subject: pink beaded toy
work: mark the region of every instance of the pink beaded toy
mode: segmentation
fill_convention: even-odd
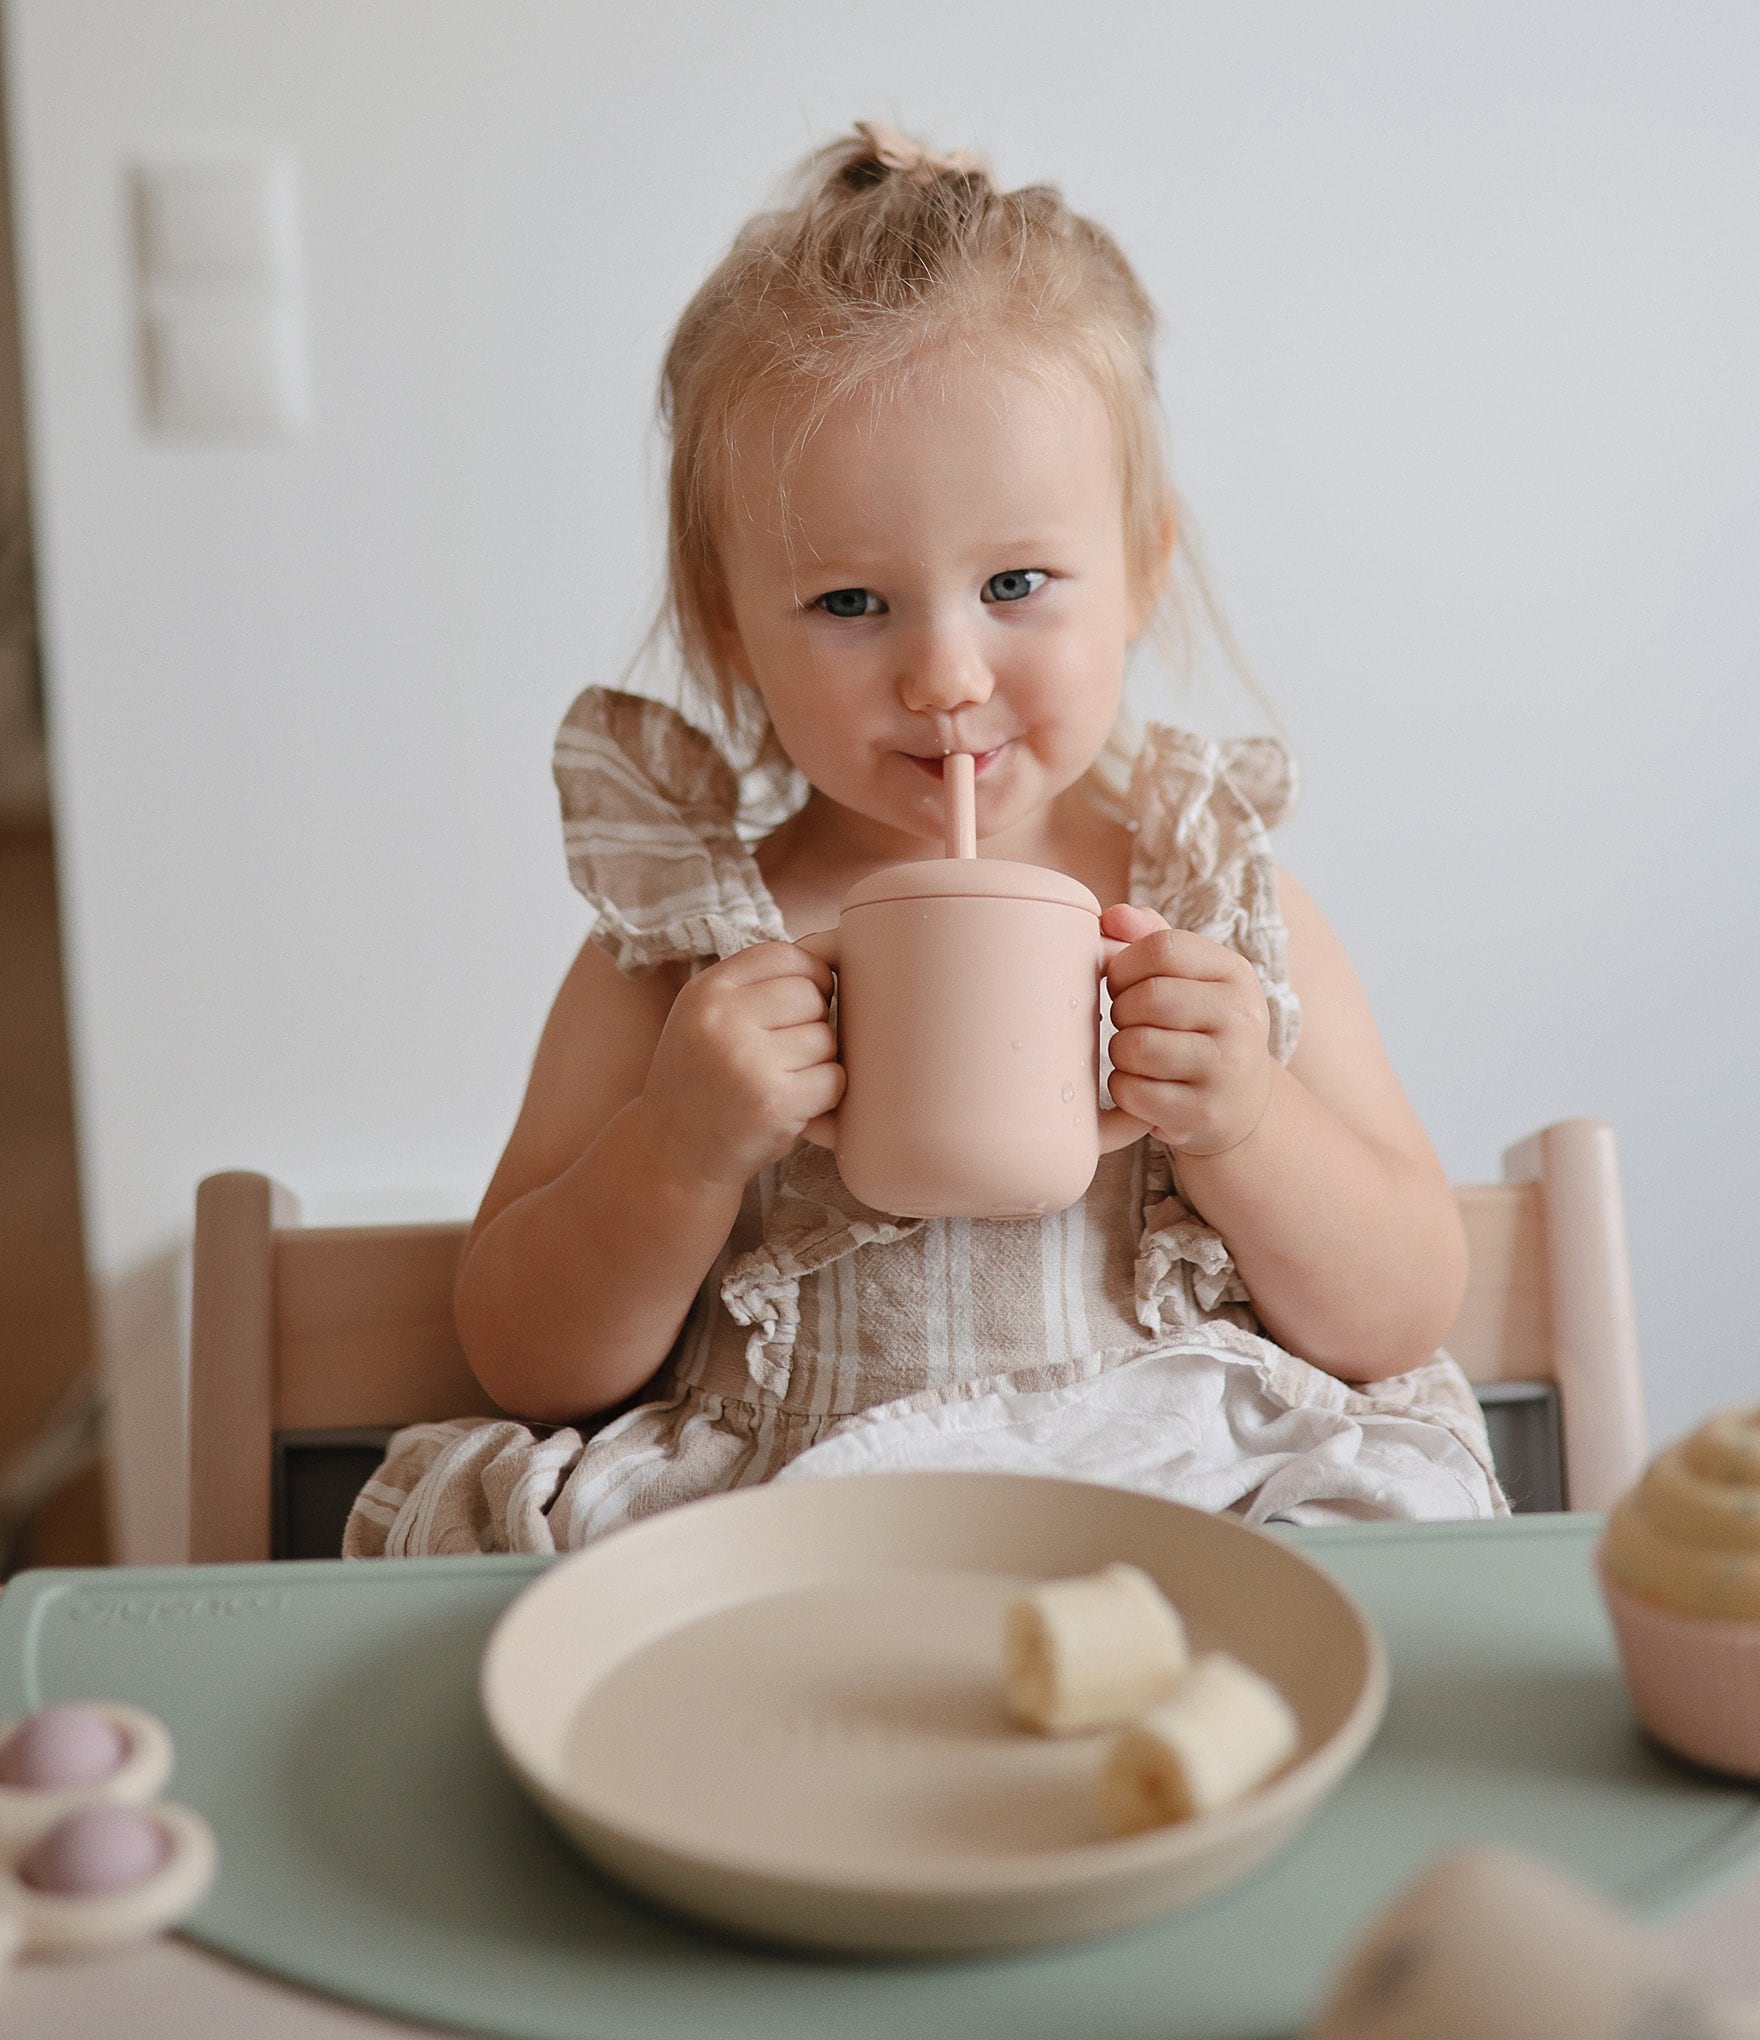
[[[119,1702],[60,1703],[0,1727],[0,1960],[19,1953],[59,1955],[91,1953],[157,1932],[189,1912],[207,1892],[217,1865],[217,1847],[207,1823],[189,1809],[157,1797],[172,1772],[173,1753],[170,1735],[154,1716]]]

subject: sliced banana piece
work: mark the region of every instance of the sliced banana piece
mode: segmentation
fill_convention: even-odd
[[[1008,1703],[1016,1718],[1044,1733],[1065,1733],[1119,1725],[1170,1692],[1188,1669],[1189,1655],[1182,1620],[1151,1578],[1137,1567],[1117,1562],[1092,1575],[1050,1582],[1010,1605],[1004,1620],[1004,1657]]]
[[[1187,1819],[1238,1798],[1282,1767],[1300,1745],[1297,1720],[1281,1693],[1267,1679],[1223,1653],[1201,1657],[1170,1696],[1121,1733],[1109,1754],[1101,1779],[1101,1816],[1111,1833],[1128,1834]]]

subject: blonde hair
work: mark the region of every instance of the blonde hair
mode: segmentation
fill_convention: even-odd
[[[1106,404],[1114,429],[1131,591],[1148,607],[1162,591],[1167,521],[1173,509],[1154,365],[1155,309],[1115,240],[1045,184],[1003,192],[976,156],[935,154],[895,132],[866,123],[809,157],[797,173],[791,204],[752,219],[682,313],[663,363],[660,411],[670,435],[668,576],[665,609],[688,681],[716,711],[739,750],[762,751],[769,737],[761,702],[728,666],[719,530],[728,511],[734,435],[754,410],[773,405],[793,429],[777,453],[784,470],[828,410],[857,391],[877,404],[938,349],[986,347],[1021,369],[1070,368],[1085,374]],[[1103,785],[1116,796],[1135,732],[1117,731],[1099,768]],[[1182,562],[1227,650],[1234,649],[1193,559]],[[1154,633],[1165,644],[1189,637],[1188,621],[1162,611]]]

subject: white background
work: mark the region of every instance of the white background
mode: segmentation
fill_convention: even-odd
[[[1227,610],[1301,754],[1309,791],[1279,847],[1347,939],[1409,1089],[1455,1178],[1494,1178],[1504,1143],[1562,1115],[1607,1117],[1621,1142],[1652,1430],[1666,1436],[1760,1379],[1745,1279],[1757,1262],[1753,798],[1760,476],[1760,9],[1608,0],[1047,6],[1038,0],[620,7],[528,0],[8,0],[6,18],[34,465],[88,1232],[125,1431],[121,1529],[131,1558],[177,1548],[175,1276],[197,1178],[224,1165],[269,1169],[318,1217],[468,1213],[509,1128],[544,1007],[587,919],[563,872],[547,765],[552,728],[578,686],[624,670],[658,596],[660,458],[651,392],[668,325],[734,230],[802,151],[863,114],[989,154],[1008,182],[1050,178],[1118,234],[1165,313],[1164,368],[1177,471]],[[314,415],[309,437],[254,446],[171,442],[142,429],[125,171],[138,155],[232,141],[286,149],[297,161]],[[1213,684],[1157,708],[1217,733],[1264,724],[1246,693]]]

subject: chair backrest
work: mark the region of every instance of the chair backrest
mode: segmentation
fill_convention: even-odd
[[[264,1175],[236,1170],[208,1177],[198,1187],[192,1273],[190,1343],[190,1557],[197,1562],[260,1559],[272,1556],[274,1443],[287,1433],[371,1433],[426,1419],[497,1412],[466,1364],[453,1325],[451,1288],[466,1229],[463,1224],[302,1227],[293,1195]]]
[[[498,1412],[469,1371],[452,1326],[452,1284],[465,1229],[461,1224],[302,1228],[293,1198],[264,1175],[231,1171],[207,1178],[198,1188],[192,1290],[190,1393],[190,1557],[199,1561],[264,1559],[273,1553],[275,1443],[289,1434],[374,1434],[410,1422]],[[1572,1509],[1601,1509],[1636,1476],[1646,1452],[1637,1345],[1613,1135],[1604,1123],[1577,1119],[1549,1127],[1505,1154],[1505,1183],[1457,1190],[1472,1256],[1469,1292],[1447,1345],[1486,1401],[1519,1384],[1546,1384],[1556,1392],[1562,1438],[1562,1495]]]
[[[1615,1139],[1610,1125],[1590,1118],[1553,1123],[1504,1151],[1502,1184],[1456,1187],[1469,1245],[1469,1286],[1457,1322],[1445,1342],[1485,1400],[1497,1384],[1548,1382],[1556,1392],[1560,1420],[1563,1500],[1572,1510],[1603,1510],[1638,1477],[1648,1451],[1637,1333]]]

